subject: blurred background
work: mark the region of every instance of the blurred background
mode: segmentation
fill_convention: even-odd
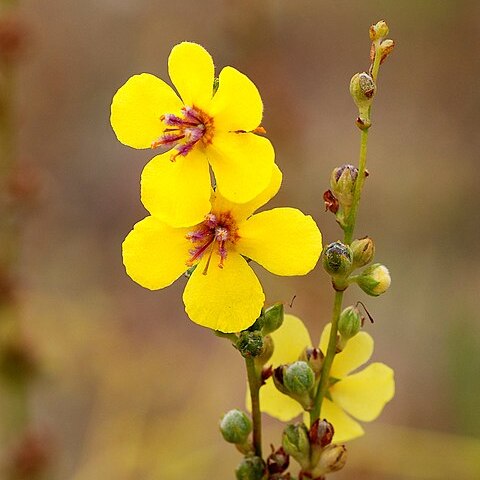
[[[316,219],[328,244],[342,236],[331,214],[325,212],[322,198],[332,169],[344,163],[358,163],[359,134],[354,124],[356,112],[347,90],[352,75],[369,67],[369,25],[385,18],[397,48],[381,69],[369,143],[368,177],[356,231],[358,236],[370,235],[376,242],[377,260],[389,266],[394,281],[388,293],[375,301],[352,287],[346,302],[364,301],[376,322],[366,327],[376,340],[373,360],[385,362],[396,371],[396,396],[376,422],[364,425],[367,435],[349,444],[349,462],[336,479],[480,479],[480,417],[479,226],[480,138],[478,131],[480,56],[480,4],[474,0],[263,1],[185,0],[181,2],[142,0],[24,0],[3,2],[0,17],[25,33],[24,46],[15,59],[7,58],[2,65],[15,76],[7,92],[15,108],[15,192],[23,203],[16,215],[15,297],[22,334],[21,350],[28,370],[38,371],[25,396],[31,433],[27,439],[3,441],[3,463],[49,461],[49,478],[64,480],[199,480],[231,478],[241,455],[222,441],[217,425],[222,413],[245,404],[244,363],[227,341],[192,323],[185,315],[181,299],[185,278],[164,290],[151,293],[132,282],[122,267],[121,243],[135,222],[147,215],[139,200],[139,176],[152,152],[133,150],[118,143],[109,125],[110,102],[116,90],[134,73],[151,72],[168,81],[167,58],[173,45],[184,40],[199,42],[212,54],[218,69],[229,64],[248,74],[261,91],[265,107],[264,125],[276,149],[277,161],[284,174],[283,188],[269,206],[296,206]],[[286,310],[303,318],[316,340],[330,316],[333,292],[321,267],[303,278],[281,278],[257,268],[269,302],[296,300]],[[13,408],[8,385],[0,392],[1,428],[7,431]],[[264,447],[278,440],[282,424],[266,417]]]

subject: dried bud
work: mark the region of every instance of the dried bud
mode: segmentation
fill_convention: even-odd
[[[303,395],[309,392],[312,388],[315,382],[315,375],[311,367],[305,361],[298,361],[289,365],[284,372],[283,381],[284,385],[291,394],[298,395]]]
[[[395,45],[394,41],[390,39],[386,39],[380,44],[380,48],[379,50],[381,57],[380,64],[382,64],[390,54],[393,50]]]
[[[285,451],[283,447],[281,447],[275,451],[272,444],[272,452],[267,459],[267,469],[270,475],[280,474],[284,472],[289,466],[289,455]]]
[[[356,282],[365,293],[372,296],[378,296],[387,291],[391,283],[391,278],[388,269],[384,265],[377,263],[368,267],[359,275],[355,279]]]
[[[362,322],[362,318],[359,311],[356,307],[350,306],[343,310],[340,316],[338,324],[338,331],[341,335],[342,339],[347,340],[355,336],[360,330]]]
[[[327,273],[334,277],[341,276],[339,277],[346,276],[351,271],[353,256],[352,252],[349,246],[345,245],[339,241],[337,241],[328,245],[324,251],[322,257],[323,266]]]
[[[353,201],[355,186],[358,176],[358,169],[352,165],[348,164],[345,164],[340,167],[335,168],[332,172],[330,180],[331,190],[342,207],[350,207]]]
[[[350,93],[357,107],[358,107],[361,118],[366,118],[368,115],[368,110],[373,101],[373,99],[376,89],[375,83],[372,77],[366,72],[358,73],[353,76],[350,83]]]
[[[306,362],[314,372],[316,377],[320,375],[323,363],[324,356],[319,348],[310,347],[306,347],[302,353],[299,359]]]
[[[318,464],[315,470],[315,475],[323,475],[341,470],[345,466],[347,458],[347,451],[344,445],[331,444],[326,446],[322,453]]]
[[[384,37],[389,34],[389,30],[388,26],[384,20],[382,20],[373,25],[371,25],[369,29],[369,35],[372,42],[374,42]]]
[[[255,456],[248,456],[243,459],[235,471],[237,480],[262,480],[266,472],[266,466],[262,458]]]
[[[264,343],[262,334],[258,331],[242,331],[239,336],[236,346],[240,352],[242,356],[246,358],[259,356],[263,350],[263,343]]]
[[[368,236],[361,239],[357,239],[352,242],[350,246],[352,250],[353,256],[353,268],[359,268],[364,266],[371,262],[374,258],[375,248],[373,240]]]
[[[317,419],[314,423],[310,429],[309,436],[311,445],[315,445],[321,447],[322,449],[326,446],[330,444],[333,438],[334,432],[334,428],[331,423],[324,419],[323,420]]]
[[[304,469],[308,468],[310,461],[310,446],[307,427],[302,422],[294,425],[287,425],[282,436],[282,444],[286,453],[294,458]]]
[[[275,331],[280,328],[283,323],[284,317],[284,312],[283,303],[276,303],[265,310],[263,317],[263,323],[262,332],[265,336]]]
[[[245,444],[252,429],[252,423],[249,417],[244,412],[234,409],[226,413],[220,421],[220,430],[225,441],[234,444]]]
[[[334,195],[331,190],[328,190],[324,192],[323,197],[325,204],[325,211],[329,211],[335,214],[338,212],[339,208],[339,203],[337,199]]]

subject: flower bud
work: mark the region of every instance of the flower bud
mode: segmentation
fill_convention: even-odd
[[[389,34],[389,30],[388,26],[384,20],[382,20],[373,25],[371,25],[369,29],[369,34],[370,38],[373,42],[380,39],[384,37]]]
[[[281,447],[275,451],[272,444],[272,452],[267,459],[267,469],[270,475],[280,474],[287,470],[289,466],[289,455],[285,451],[283,447]]]
[[[361,314],[357,308],[350,305],[341,312],[338,324],[338,331],[344,340],[347,340],[353,337],[360,331],[362,320]]]
[[[367,236],[361,239],[357,239],[352,242],[350,246],[352,250],[353,256],[353,268],[358,268],[362,267],[366,265],[372,261],[374,257],[375,250],[374,241],[369,237]]]
[[[233,409],[226,413],[220,421],[220,430],[225,441],[234,444],[245,444],[252,429],[252,423],[249,417],[243,412],[237,409]]]
[[[340,167],[335,168],[332,172],[330,180],[331,190],[339,203],[341,207],[350,207],[352,204],[354,195],[355,185],[358,175],[358,169],[354,166],[349,164],[345,164]]]
[[[390,39],[386,39],[380,44],[379,53],[381,56],[380,64],[382,64],[390,54],[393,50],[395,45],[394,41]]]
[[[311,367],[305,361],[298,361],[289,365],[284,372],[283,382],[288,391],[296,395],[303,395],[309,392],[313,387],[315,380],[315,375]]]
[[[255,357],[259,356],[262,352],[264,343],[262,334],[258,331],[242,331],[239,336],[236,346],[240,352],[242,356],[246,358],[251,357]]]
[[[328,245],[324,251],[322,256],[322,260],[324,268],[331,276],[346,276],[351,271],[353,256],[352,252],[349,246],[345,245],[339,241],[337,241]]]
[[[314,423],[310,429],[309,434],[310,441],[311,445],[315,445],[323,448],[331,443],[333,438],[334,432],[334,428],[331,423],[324,419],[323,420],[317,419]]]
[[[355,281],[366,294],[373,296],[378,296],[387,291],[391,283],[391,278],[388,269],[384,265],[377,263],[366,268],[361,274],[356,277]]]
[[[345,466],[347,458],[347,451],[345,445],[330,444],[323,450],[318,464],[314,471],[316,475],[323,475],[341,470]]]
[[[366,118],[368,115],[368,110],[372,103],[376,88],[373,78],[366,72],[358,73],[353,76],[350,83],[350,93],[357,107],[358,107],[361,118]]]
[[[262,332],[265,336],[275,331],[283,324],[284,316],[284,312],[283,303],[276,303],[265,310],[263,317],[263,322]]]
[[[282,444],[285,452],[296,460],[300,464],[302,468],[308,468],[310,459],[310,446],[307,427],[302,423],[298,423],[294,425],[287,425],[282,436]]]
[[[266,467],[264,462],[261,457],[253,456],[248,456],[243,459],[235,471],[237,480],[262,480],[266,472]]]
[[[314,372],[316,377],[320,375],[323,363],[324,356],[319,348],[310,347],[306,347],[303,351],[299,359],[306,362]]]
[[[269,334],[263,338],[263,347],[261,352],[255,359],[255,364],[261,367],[267,363],[273,354],[274,350],[274,344],[273,340]]]

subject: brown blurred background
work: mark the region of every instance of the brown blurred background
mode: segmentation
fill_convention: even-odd
[[[184,313],[181,297],[185,279],[159,293],[144,290],[125,275],[121,259],[121,242],[135,222],[147,215],[139,200],[139,175],[152,152],[131,150],[117,142],[108,122],[112,94],[134,73],[151,72],[167,80],[167,57],[173,45],[186,39],[200,43],[210,51],[218,68],[233,64],[257,84],[265,105],[264,125],[276,149],[278,163],[284,173],[283,188],[270,205],[290,205],[314,215],[327,243],[341,238],[333,217],[324,212],[322,197],[332,168],[343,163],[357,163],[359,135],[354,125],[355,110],[347,89],[352,74],[369,68],[369,24],[386,18],[397,48],[381,69],[369,146],[368,177],[356,235],[371,235],[377,244],[377,259],[389,266],[394,280],[387,295],[372,300],[352,287],[346,301],[364,300],[376,323],[366,327],[376,340],[374,358],[395,368],[397,393],[378,421],[365,425],[366,436],[349,444],[350,460],[337,479],[480,479],[480,327],[477,310],[480,290],[479,256],[479,146],[480,4],[474,0],[264,1],[185,0],[181,2],[142,0],[26,0],[19,2],[18,13],[30,28],[28,50],[17,70],[16,97],[20,162],[40,176],[43,185],[35,206],[25,220],[20,263],[22,314],[25,328],[41,362],[42,373],[31,399],[36,427],[50,431],[54,453],[54,478],[64,480],[184,480],[230,479],[241,456],[221,439],[216,426],[221,415],[230,408],[245,406],[244,365],[228,342],[191,323]],[[297,300],[287,311],[304,318],[316,339],[330,316],[332,294],[328,279],[319,267],[305,278],[280,278],[257,268],[269,302]],[[265,446],[278,441],[281,424],[266,418]]]

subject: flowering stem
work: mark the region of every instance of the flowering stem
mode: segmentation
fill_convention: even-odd
[[[310,413],[310,419],[311,425],[320,417],[322,402],[329,388],[330,374],[332,364],[336,353],[337,345],[338,322],[342,310],[343,296],[344,291],[336,291],[335,294],[332,316],[330,336],[327,350],[322,367],[320,379],[314,402],[314,406]],[[370,121],[371,107],[369,107],[367,119],[368,125],[361,130],[358,175],[355,184],[352,206],[346,224],[343,243],[349,246],[352,242],[360,200],[366,176],[367,146]],[[378,75],[381,57],[379,53],[380,39],[374,42],[376,52],[371,71],[372,78],[376,82]]]
[[[261,417],[259,393],[261,385],[261,380],[255,367],[255,363],[253,358],[250,357],[245,359],[250,392],[252,413],[253,433],[253,444],[255,455],[262,457],[261,427]]]

